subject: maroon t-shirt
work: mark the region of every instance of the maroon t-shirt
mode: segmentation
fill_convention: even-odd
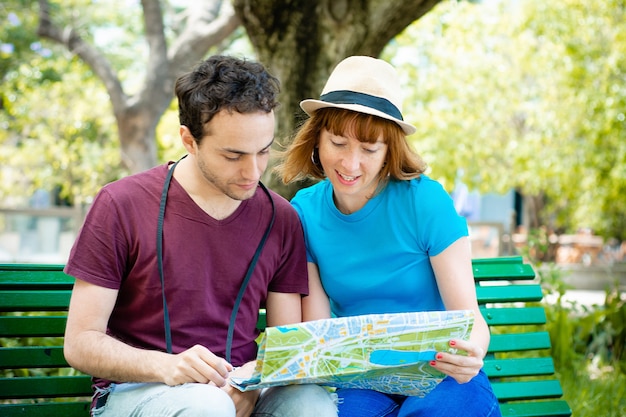
[[[228,327],[235,300],[250,262],[271,218],[271,202],[260,187],[251,199],[243,201],[233,214],[222,220],[216,220],[205,213],[190,197],[176,180],[172,179],[168,195],[163,231],[163,262],[166,299],[170,317],[173,352],[178,353],[196,344],[202,344],[219,356],[224,357]],[[65,271],[69,275],[99,286],[119,290],[118,298],[110,319],[108,333],[131,346],[166,351],[162,295],[156,255],[156,240],[159,205],[168,165],[163,165],[107,185],[98,193],[73,246]],[[270,191],[275,205],[276,215],[274,225],[248,285],[237,315],[231,354],[233,365],[238,366],[256,358],[256,325],[259,308],[264,306],[268,291],[307,294],[308,290],[305,249],[302,228],[297,214],[285,199]],[[99,380],[97,386],[107,385],[108,381]]]

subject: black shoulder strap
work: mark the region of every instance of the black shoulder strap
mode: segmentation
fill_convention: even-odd
[[[167,352],[172,354],[172,347],[171,328],[165,293],[163,265],[163,225],[168,192],[174,170],[180,159],[169,169],[164,184],[161,196],[157,229],[157,260],[161,285],[164,316],[164,327]],[[268,197],[270,201],[272,209],[271,219],[250,263],[236,299],[232,311],[228,329],[226,344],[226,359],[230,364],[233,337],[236,317],[247,286],[265,244],[268,238],[274,223],[275,217],[275,207],[273,199],[268,189],[262,183],[258,183]]]
[[[164,315],[164,322],[166,346],[168,353],[172,353],[172,344],[171,337],[170,320],[167,305],[164,286],[163,257],[163,227],[167,196],[173,173],[175,168],[182,158],[177,161],[169,168],[164,184],[160,201],[159,215],[157,225],[157,236],[156,240],[157,260],[162,291],[162,296]]]
[[[241,286],[232,311],[229,325],[226,346],[226,359],[230,364],[231,360],[231,351],[234,332],[234,327],[236,316],[246,288],[259,257],[270,233],[275,219],[275,208],[273,199],[265,186],[261,182],[259,184],[269,198],[272,206],[272,213],[270,221],[261,240],[251,261]]]

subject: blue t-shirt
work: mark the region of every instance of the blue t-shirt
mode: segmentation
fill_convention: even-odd
[[[382,191],[357,212],[347,215],[340,212],[334,204],[332,184],[326,179],[311,187],[300,190],[292,200],[293,205],[299,214],[304,228],[308,261],[317,264],[324,289],[330,298],[332,313],[339,317],[365,314],[444,310],[444,306],[439,292],[429,258],[440,253],[461,237],[468,235],[466,220],[455,212],[452,199],[439,183],[423,175],[417,179],[405,181],[390,181]]]

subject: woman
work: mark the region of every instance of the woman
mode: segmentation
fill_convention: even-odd
[[[455,212],[452,200],[440,184],[424,175],[425,163],[409,146],[406,136],[415,132],[415,127],[402,120],[400,84],[394,68],[384,61],[368,57],[354,56],[343,60],[332,72],[319,100],[303,100],[300,107],[310,116],[296,134],[278,171],[286,183],[307,177],[323,180],[313,186],[299,191],[291,202],[299,213],[305,231],[309,273],[309,295],[303,299],[303,320],[366,314],[416,311],[472,309],[475,313],[475,322],[469,341],[451,339],[450,346],[462,354],[439,352],[430,365],[448,376],[425,398],[389,395],[369,390],[339,389],[339,416],[369,417],[386,416],[500,416],[499,406],[486,376],[481,369],[490,338],[488,328],[478,308],[471,264],[471,255],[466,221]]]

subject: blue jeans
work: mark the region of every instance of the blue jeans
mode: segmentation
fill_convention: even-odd
[[[476,417],[501,417],[499,406],[486,374],[482,371],[468,383],[460,384],[450,377],[446,377],[437,387],[423,398],[384,394],[371,390],[349,389],[337,389],[339,417],[448,417],[453,416]]]
[[[157,383],[126,383],[124,384],[113,384],[105,390],[98,392],[95,396],[102,398],[97,406],[91,412],[94,417],[236,417],[236,410],[230,396],[219,388],[205,384],[190,383],[172,387]],[[331,394],[325,389],[316,385],[295,385],[283,387],[277,387],[264,390],[257,403],[251,417],[337,417],[337,411]]]

